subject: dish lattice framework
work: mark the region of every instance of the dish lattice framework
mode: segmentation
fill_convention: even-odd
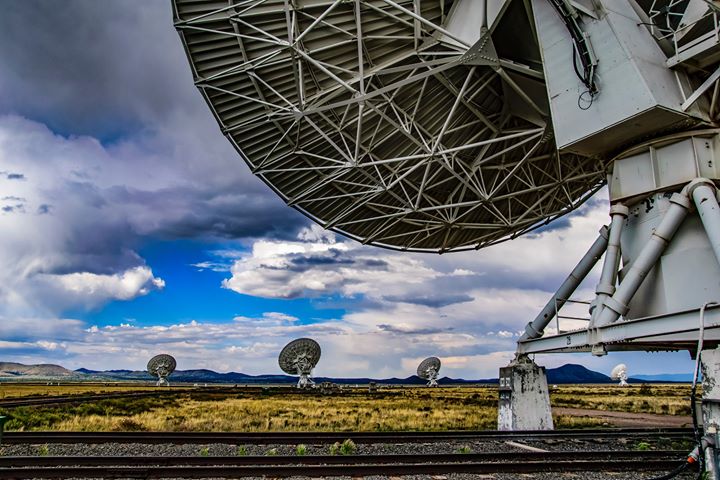
[[[224,132],[252,170],[289,204],[323,226],[365,243],[397,249],[440,252],[484,247],[526,233],[576,208],[605,183],[604,162],[570,153],[559,154],[554,143],[541,60],[527,1],[506,1],[483,37],[494,41],[471,44],[446,29],[452,12],[453,1],[336,0],[303,3],[280,0],[256,1],[174,0],[175,22],[191,64],[195,80]]]
[[[421,362],[417,369],[417,375],[421,378],[426,380],[430,380],[437,379],[438,374],[441,366],[441,362],[439,358],[435,357],[428,357]]]
[[[147,371],[153,376],[158,377],[158,385],[168,385],[167,377],[173,373],[177,365],[174,357],[168,354],[159,354],[150,359],[147,365]]]
[[[301,338],[292,341],[283,348],[278,359],[280,368],[286,373],[292,375],[309,376],[321,357],[321,350],[320,346],[315,340],[308,338]]]

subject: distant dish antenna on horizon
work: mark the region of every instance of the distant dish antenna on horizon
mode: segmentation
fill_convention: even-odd
[[[291,341],[283,348],[278,359],[280,368],[287,374],[300,376],[297,387],[302,388],[315,385],[311,378],[313,370],[319,361],[321,354],[321,350],[320,346],[315,340],[308,338],[302,338]]]
[[[422,361],[418,367],[417,372],[418,376],[423,379],[428,380],[427,387],[437,387],[438,385],[437,380],[441,366],[441,362],[439,358],[435,357],[428,357]]]
[[[619,380],[619,386],[628,386],[627,380],[628,378],[627,370],[627,366],[621,363],[615,366],[611,372],[610,377],[614,380]]]
[[[157,377],[158,379],[156,386],[168,386],[170,385],[167,379],[174,371],[177,365],[174,357],[168,354],[159,354],[150,359],[147,365],[147,371],[153,376]]]

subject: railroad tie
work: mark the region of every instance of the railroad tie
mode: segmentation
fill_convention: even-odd
[[[540,452],[544,453],[549,451],[548,450],[536,447],[513,441],[505,441],[504,443],[509,446],[518,448],[529,451],[536,452]]]

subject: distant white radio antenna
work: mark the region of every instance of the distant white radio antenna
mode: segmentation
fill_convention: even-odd
[[[147,365],[147,371],[153,376],[158,378],[156,385],[159,386],[170,386],[167,377],[176,369],[176,360],[171,355],[165,354],[159,354],[150,359]]]
[[[439,358],[435,357],[428,357],[422,361],[418,367],[417,372],[418,376],[423,379],[428,380],[427,387],[437,387],[438,385],[437,380],[439,372],[441,366],[441,362]]]
[[[627,380],[628,378],[627,370],[627,366],[621,363],[615,366],[612,370],[610,376],[614,380],[619,380],[619,386],[628,386]]]
[[[304,388],[315,383],[311,380],[312,371],[319,361],[321,354],[321,350],[320,346],[315,340],[308,338],[301,338],[292,341],[283,348],[278,359],[280,368],[287,374],[300,376],[297,387]]]

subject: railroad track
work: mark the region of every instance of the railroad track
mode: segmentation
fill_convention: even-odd
[[[243,393],[261,391],[260,388],[252,389],[225,387],[175,387],[175,389],[161,389],[149,391],[119,392],[100,394],[78,394],[25,398],[22,397],[0,400],[0,408],[12,408],[26,406],[43,406],[47,405],[81,403],[111,399],[152,397],[171,396],[182,394],[196,394],[200,395],[211,394],[226,394]]]
[[[39,406],[59,404],[63,404],[80,403],[110,399],[127,398],[155,397],[159,396],[174,395],[183,391],[162,391],[164,392],[153,391],[149,392],[138,392],[116,393],[85,395],[72,395],[35,398],[20,398],[0,400],[0,408],[11,408],[27,406]]]
[[[294,385],[269,385],[247,386],[210,385],[204,386],[179,385],[170,388],[164,387],[160,389],[149,391],[116,392],[101,394],[74,394],[37,397],[19,397],[0,400],[0,407],[5,409],[28,406],[48,406],[60,404],[73,404],[111,399],[171,396],[181,394],[199,395],[212,394],[237,394],[260,393],[268,389],[283,390],[289,393],[298,393]]]
[[[593,451],[589,452],[505,452],[466,454],[391,455],[311,456],[158,457],[0,457],[0,478],[166,478],[246,477],[265,476],[279,477],[300,476],[320,477],[327,476],[349,476],[467,473],[485,474],[494,473],[572,472],[670,471],[685,461],[684,451]]]
[[[412,432],[43,432],[5,432],[2,441],[7,444],[86,443],[207,444],[215,443],[238,444],[288,444],[311,443],[332,443],[350,438],[356,443],[420,443],[444,441],[503,441],[514,440],[571,439],[584,440],[624,438],[649,438],[692,439],[692,429],[686,428],[655,429],[651,428],[623,428],[618,429],[566,430],[528,431],[498,431],[492,430],[474,431]]]

